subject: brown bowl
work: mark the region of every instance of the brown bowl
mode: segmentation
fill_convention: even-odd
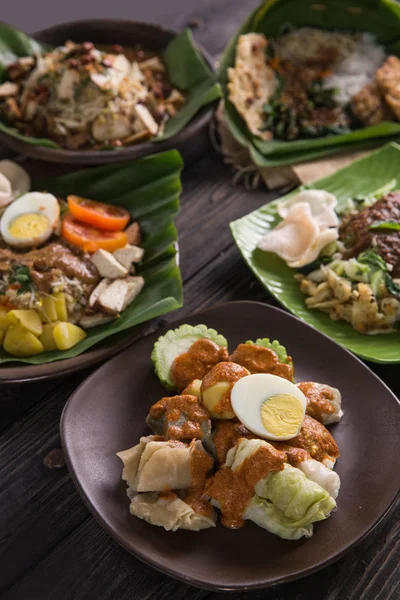
[[[204,323],[225,335],[231,348],[244,340],[267,336],[284,344],[294,359],[297,381],[314,380],[338,387],[342,391],[344,416],[339,423],[330,428],[341,452],[336,470],[342,479],[337,511],[326,521],[315,524],[313,538],[294,541],[283,540],[248,522],[239,530],[228,530],[218,523],[216,528],[195,532],[185,531],[167,532],[130,515],[125,483],[121,479],[122,464],[115,455],[117,451],[133,446],[146,431],[145,418],[151,405],[166,393],[154,374],[150,356],[154,342],[165,329],[142,339],[100,368],[83,383],[69,399],[61,419],[61,436],[68,466],[77,487],[88,507],[104,527],[121,545],[140,559],[161,571],[193,585],[210,589],[241,591],[266,587],[296,579],[314,572],[333,562],[358,543],[382,520],[399,494],[400,472],[397,466],[400,441],[400,405],[395,396],[360,360],[324,335],[284,311],[257,302],[232,302],[193,315],[183,321],[190,324]],[[181,325],[181,320],[171,324],[170,328]]]
[[[216,108],[215,102],[200,111],[185,128],[169,139],[161,142],[149,141],[115,150],[67,150],[33,145],[16,138],[4,132],[0,132],[0,142],[15,151],[35,159],[55,163],[87,165],[98,165],[130,160],[154,153],[175,148],[180,151],[186,163],[192,162],[207,151],[210,146],[208,130]],[[36,32],[32,37],[41,42],[56,46],[71,40],[78,43],[89,40],[96,44],[119,44],[127,46],[138,43],[151,50],[160,51],[166,48],[169,42],[176,36],[177,32],[157,25],[128,20],[108,19],[93,19],[67,22]],[[210,68],[214,71],[214,61],[205,49],[197,46]]]

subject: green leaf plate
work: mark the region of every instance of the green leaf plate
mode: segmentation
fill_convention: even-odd
[[[400,333],[393,333],[382,335],[365,335],[355,331],[347,322],[331,320],[328,315],[316,310],[310,310],[305,303],[305,297],[300,291],[299,286],[294,278],[295,270],[288,267],[284,261],[277,256],[257,249],[257,244],[266,232],[276,226],[280,219],[277,213],[277,199],[261,208],[229,224],[236,243],[243,257],[250,268],[267,290],[286,308],[302,320],[324,333],[360,357],[378,363],[400,363]],[[323,189],[336,195],[339,207],[343,206],[347,198],[360,194],[365,195],[372,193],[391,180],[396,180],[396,187],[400,189],[400,146],[394,143],[389,143],[376,151],[344,168],[332,175],[317,181],[308,187]],[[295,190],[284,198],[294,194],[299,190]]]
[[[292,141],[264,141],[250,133],[245,123],[229,100],[227,92],[228,69],[234,65],[238,37],[249,32],[262,32],[268,37],[279,35],[281,29],[289,24],[294,27],[311,26],[324,29],[334,29],[348,31],[368,31],[376,34],[379,41],[385,46],[388,53],[400,55],[399,39],[400,31],[400,5],[392,0],[354,0],[349,4],[348,0],[325,0],[320,3],[307,0],[267,0],[251,14],[227,46],[221,59],[218,74],[218,78],[221,83],[225,100],[225,110],[228,127],[237,141],[248,148],[255,163],[260,167],[277,166],[316,159],[335,153],[366,148],[400,138],[400,122],[383,122],[378,125],[353,131],[347,134],[326,136],[315,139],[303,139]]]
[[[16,359],[0,349],[0,365],[11,362],[24,363],[37,366],[62,361],[69,371],[68,360],[78,356],[115,334],[123,332],[139,324],[174,310],[182,306],[182,286],[180,270],[177,264],[177,233],[173,220],[179,209],[179,198],[181,190],[180,173],[184,163],[176,150],[166,152],[139,159],[133,162],[86,169],[58,177],[33,180],[32,189],[44,190],[64,198],[70,193],[125,207],[130,213],[133,219],[138,220],[143,234],[144,260],[136,272],[145,278],[145,286],[135,301],[122,313],[120,318],[108,324],[87,330],[87,338],[66,352],[58,351],[48,352],[32,357]],[[6,367],[0,367],[0,380],[7,376]],[[105,349],[111,354],[114,341],[110,339]],[[28,367],[21,366],[18,370],[21,376]],[[31,369],[32,377],[35,377],[35,371]]]

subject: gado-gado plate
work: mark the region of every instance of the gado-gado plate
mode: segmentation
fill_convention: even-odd
[[[397,450],[400,439],[400,408],[397,399],[381,381],[355,357],[323,335],[283,311],[260,303],[248,302],[235,302],[216,307],[170,325],[171,329],[185,322],[195,325],[201,323],[216,329],[228,339],[231,348],[243,340],[266,336],[278,339],[286,346],[294,361],[297,380],[313,379],[337,386],[343,394],[344,418],[331,429],[342,453],[336,468],[342,482],[337,511],[325,522],[316,524],[313,537],[305,541],[285,541],[248,522],[240,530],[227,530],[219,522],[216,528],[199,532],[179,531],[173,533],[150,525],[130,515],[125,483],[121,479],[121,462],[115,455],[116,451],[133,446],[146,431],[144,420],[151,405],[166,393],[153,372],[150,355],[154,343],[163,330],[141,340],[103,366],[85,381],[69,400],[62,416],[61,434],[68,467],[85,502],[109,533],[130,552],[157,569],[193,585],[211,589],[239,590],[260,588],[305,576],[334,561],[368,534],[389,510],[399,491],[400,475],[397,469]]]
[[[33,181],[33,189],[46,190],[61,198],[73,194],[125,207],[139,223],[143,236],[144,260],[136,272],[145,278],[144,288],[132,304],[122,313],[120,318],[108,324],[87,330],[87,338],[69,350],[48,352],[31,357],[16,359],[0,348],[0,381],[18,381],[53,377],[81,369],[107,358],[128,345],[132,335],[131,328],[180,307],[182,303],[182,285],[180,272],[177,262],[177,233],[173,220],[179,209],[179,197],[181,189],[180,174],[183,163],[178,151],[170,151],[140,159],[134,162],[87,169],[63,176]]]
[[[266,232],[274,227],[280,219],[276,209],[277,200],[231,223],[232,233],[238,247],[248,265],[260,281],[279,302],[297,316],[329,336],[362,358],[378,363],[400,363],[400,332],[382,335],[364,335],[353,329],[350,324],[343,321],[332,321],[328,315],[316,310],[309,309],[305,303],[305,296],[300,291],[298,282],[294,278],[295,270],[288,267],[284,261],[275,255],[257,250],[257,244]],[[313,183],[310,187],[327,190],[337,196],[339,208],[350,197],[370,194],[392,180],[396,180],[395,189],[400,189],[399,163],[400,159],[400,146],[392,143],[328,177]]]
[[[10,26],[0,23],[0,82],[2,78],[4,65],[11,63],[19,56],[29,55],[43,48],[49,48],[62,45],[69,39],[77,43],[90,41],[96,44],[118,44],[128,48],[141,43],[145,49],[161,52],[169,48],[165,58],[172,84],[185,92],[187,99],[186,103],[174,118],[170,120],[160,141],[149,141],[117,149],[73,150],[62,149],[50,139],[38,139],[24,136],[0,121],[0,139],[3,144],[28,156],[48,162],[75,164],[103,164],[132,159],[173,148],[179,149],[187,162],[200,154],[208,147],[208,126],[214,114],[215,102],[220,96],[220,87],[215,79],[212,60],[205,50],[197,46],[189,30],[180,34],[157,25],[117,19],[92,19],[64,23],[38,32],[31,38]],[[169,46],[173,40],[173,46]]]

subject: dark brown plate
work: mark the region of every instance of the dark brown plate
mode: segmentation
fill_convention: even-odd
[[[231,348],[243,340],[267,336],[284,344],[294,359],[297,380],[311,379],[336,386],[342,391],[345,414],[341,422],[331,429],[342,455],[336,467],[342,481],[337,511],[326,521],[315,525],[314,536],[309,540],[285,541],[248,522],[241,530],[229,530],[218,524],[217,528],[196,532],[179,531],[172,534],[129,515],[125,484],[121,479],[121,463],[114,453],[134,445],[146,430],[144,420],[150,405],[166,394],[153,372],[150,355],[154,342],[163,330],[144,338],[100,368],[83,383],[68,401],[61,419],[61,436],[68,466],[77,487],[88,507],[112,536],[131,553],[157,569],[192,585],[219,590],[242,590],[261,588],[303,577],[333,562],[365,537],[385,516],[399,493],[400,473],[397,467],[400,438],[400,406],[395,396],[362,362],[330,339],[284,311],[256,302],[235,302],[218,306],[170,325],[205,323],[227,337]]]
[[[209,145],[208,129],[216,107],[215,103],[202,109],[183,130],[171,138],[162,142],[149,141],[117,150],[78,150],[74,151],[33,145],[16,138],[4,132],[0,132],[0,142],[6,146],[29,157],[48,162],[87,165],[97,165],[135,159],[153,153],[175,148],[179,150],[187,164],[206,152]],[[45,29],[33,34],[34,38],[41,42],[56,45],[64,44],[66,40],[81,42],[89,40],[96,44],[119,44],[127,46],[138,43],[151,50],[158,51],[165,49],[168,44],[175,36],[177,32],[157,25],[128,20],[110,19],[92,19],[68,22]],[[213,60],[205,50],[198,45],[200,51],[210,67],[214,69]]]

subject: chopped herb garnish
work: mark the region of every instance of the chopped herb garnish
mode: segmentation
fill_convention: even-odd
[[[8,280],[10,284],[18,284],[17,296],[30,291],[32,281],[29,268],[27,266],[15,264],[9,267],[8,276]]]

